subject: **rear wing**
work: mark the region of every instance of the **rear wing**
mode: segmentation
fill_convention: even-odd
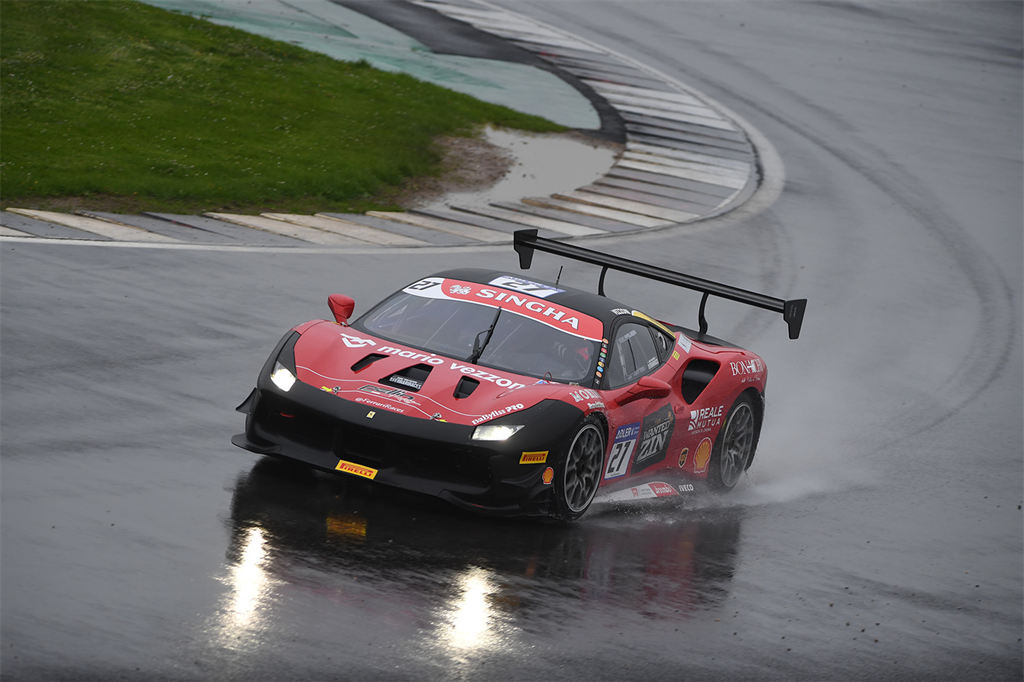
[[[598,287],[598,294],[605,297],[604,282],[607,271],[611,269],[682,287],[703,293],[699,311],[699,330],[702,335],[706,333],[708,326],[705,316],[705,308],[708,297],[712,295],[746,304],[782,314],[788,326],[790,340],[799,337],[806,306],[806,299],[783,300],[661,268],[579,247],[574,245],[538,236],[536,228],[514,231],[514,248],[519,255],[520,269],[530,269],[534,251],[542,251],[596,265],[602,266]]]

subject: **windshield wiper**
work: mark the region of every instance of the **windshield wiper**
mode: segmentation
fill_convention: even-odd
[[[484,349],[489,342],[501,313],[502,308],[498,308],[498,311],[488,329],[483,330],[475,336],[473,348],[471,354],[467,360],[467,362],[474,364],[477,362]],[[480,340],[481,336],[485,336],[481,344]]]

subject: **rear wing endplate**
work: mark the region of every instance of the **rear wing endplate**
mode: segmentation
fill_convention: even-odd
[[[604,282],[607,271],[611,269],[682,287],[703,293],[699,311],[700,334],[706,334],[708,325],[705,316],[706,302],[711,295],[746,304],[782,314],[788,326],[790,339],[798,339],[806,307],[806,299],[783,300],[661,268],[583,248],[570,244],[546,238],[539,237],[537,229],[525,229],[514,232],[514,248],[519,255],[520,269],[530,269],[534,251],[542,251],[596,265],[602,266],[598,287],[598,294],[604,296]]]

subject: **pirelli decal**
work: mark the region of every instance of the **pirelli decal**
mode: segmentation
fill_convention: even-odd
[[[373,480],[378,472],[378,470],[373,468],[367,467],[343,460],[340,460],[335,469],[340,472],[347,473]]]
[[[536,452],[523,452],[520,459],[520,464],[534,464],[545,463],[548,455],[548,451],[540,451]]]

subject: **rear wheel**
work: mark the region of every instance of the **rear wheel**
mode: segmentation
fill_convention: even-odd
[[[708,482],[714,489],[727,492],[733,489],[749,466],[754,454],[759,436],[760,425],[752,399],[747,393],[739,397],[730,409],[713,447],[708,476]]]
[[[567,520],[573,520],[582,516],[588,509],[596,494],[600,481],[605,451],[605,438],[601,423],[597,418],[591,416],[583,420],[569,441],[569,445],[563,457],[556,468],[554,493],[555,499],[555,517]]]

